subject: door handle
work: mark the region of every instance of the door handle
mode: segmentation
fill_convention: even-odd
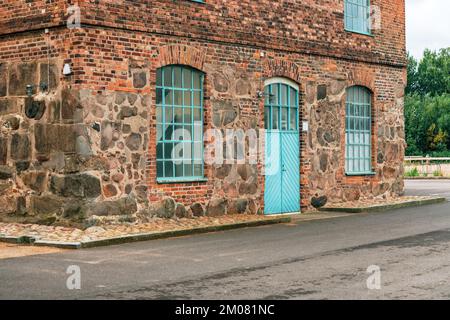
[[[286,172],[286,168],[284,164],[282,164],[282,172]]]

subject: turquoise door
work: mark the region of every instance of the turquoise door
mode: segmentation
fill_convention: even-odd
[[[271,83],[266,86],[265,91],[266,96],[265,107],[265,125],[266,131],[265,140],[265,192],[264,196],[265,204],[265,214],[272,214],[300,212],[300,160],[298,118],[298,89],[292,85],[285,83]]]

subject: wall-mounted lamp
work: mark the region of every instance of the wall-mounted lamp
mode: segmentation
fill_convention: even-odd
[[[267,93],[263,91],[258,91],[257,94],[258,98],[269,98],[269,101],[272,102],[275,97],[275,95],[270,93]]]
[[[72,74],[72,72],[71,67],[69,63],[65,63],[63,69],[63,75],[67,76],[71,74]]]
[[[28,97],[32,97],[33,96],[33,92],[34,86],[32,85],[27,85],[26,88],[26,94]]]

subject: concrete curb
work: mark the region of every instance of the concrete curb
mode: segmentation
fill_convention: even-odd
[[[381,212],[396,209],[404,208],[408,207],[421,206],[433,204],[442,203],[447,201],[447,199],[443,197],[438,197],[434,198],[421,200],[410,201],[402,203],[383,205],[377,205],[365,207],[348,208],[342,207],[332,207],[320,208],[319,211],[328,212],[339,212],[352,213],[375,212]]]
[[[75,242],[44,241],[31,237],[0,237],[0,242],[5,242],[17,244],[23,244],[25,243],[36,246],[43,246],[54,247],[64,249],[73,249],[90,248],[102,246],[106,246],[133,242],[154,240],[198,234],[237,229],[243,228],[260,226],[291,222],[291,217],[287,216],[273,218],[262,220],[250,221],[221,225],[179,230],[166,231],[162,232],[152,232],[139,234],[127,235],[96,240],[89,241]]]
[[[404,177],[405,180],[450,180],[450,177],[422,177],[418,176],[420,177]]]

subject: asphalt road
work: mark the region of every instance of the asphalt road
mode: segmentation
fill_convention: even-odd
[[[331,219],[254,228],[99,248],[0,260],[0,299],[175,299],[179,298],[194,299],[405,299],[450,299],[450,203],[445,203],[415,208],[408,208],[382,213],[355,215]],[[408,194],[441,194],[450,198],[450,181],[418,181],[407,184]],[[81,273],[81,289],[69,290],[66,285],[67,277],[66,270],[71,265],[79,266]],[[373,265],[380,267],[380,290],[367,289],[367,268]]]

